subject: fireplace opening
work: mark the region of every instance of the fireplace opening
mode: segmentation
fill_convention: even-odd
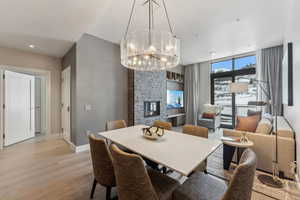
[[[160,101],[145,101],[144,104],[144,117],[148,117],[159,116],[160,114]]]

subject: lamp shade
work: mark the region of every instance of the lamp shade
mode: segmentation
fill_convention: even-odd
[[[229,86],[230,93],[237,93],[248,92],[248,85],[250,84],[243,82],[239,82],[237,83],[230,83]]]

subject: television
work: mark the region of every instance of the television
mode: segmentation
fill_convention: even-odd
[[[167,109],[179,109],[184,107],[184,98],[183,91],[181,90],[167,90]]]

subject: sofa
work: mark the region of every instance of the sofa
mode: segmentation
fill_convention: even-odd
[[[292,129],[287,122],[284,117],[278,117],[278,167],[279,171],[283,174],[284,177],[292,179],[294,178],[294,174],[290,171],[291,167],[290,166],[293,161],[295,161],[295,138],[294,133]],[[246,132],[247,138],[255,144],[250,148],[256,153],[258,161],[257,164],[257,169],[272,173],[273,165],[273,160],[275,160],[275,134],[267,134],[260,132],[254,132],[256,133],[250,132]],[[226,137],[240,137],[244,131],[224,129],[222,134]]]

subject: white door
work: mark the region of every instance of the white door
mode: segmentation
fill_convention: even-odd
[[[34,112],[34,76],[8,71],[5,71],[5,81],[4,88],[5,98],[4,125],[4,135],[5,133],[4,145],[7,146],[30,138],[34,137],[35,133]]]
[[[71,67],[67,67],[62,73],[61,89],[62,93],[62,104],[61,102],[62,108],[61,115],[62,113],[62,125],[63,135],[66,140],[70,142],[71,142],[71,138],[70,117],[70,97],[71,73]]]

